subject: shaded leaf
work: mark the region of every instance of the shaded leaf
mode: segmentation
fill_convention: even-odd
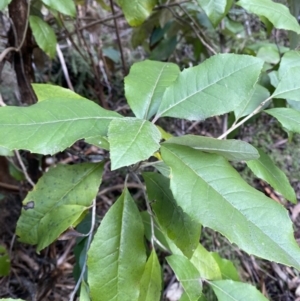
[[[192,221],[190,217],[185,213],[182,210],[176,203],[173,197],[171,190],[169,189],[170,183],[169,179],[157,173],[152,172],[143,173],[143,177],[146,183],[148,197],[150,201],[154,201],[152,207],[154,211],[161,228],[176,245],[187,257],[191,257],[198,244],[200,237],[201,226],[196,222]]]
[[[281,169],[276,166],[272,160],[262,149],[258,149],[260,157],[257,159],[246,162],[248,166],[255,175],[259,178],[265,181],[271,185],[276,191],[280,193],[288,200],[294,203],[297,203],[295,191],[291,186],[288,179]]]
[[[126,19],[130,26],[138,26],[142,24],[150,15],[153,9],[157,2],[157,0],[119,0],[118,2],[121,7]]]
[[[49,84],[32,83],[31,85],[38,99],[38,101],[42,101],[48,99],[58,98],[63,99],[67,98],[70,99],[74,99],[78,98],[81,99],[85,99],[85,98],[69,89]]]
[[[276,28],[281,29],[294,31],[300,35],[300,27],[295,17],[291,15],[290,11],[284,4],[276,3],[270,0],[239,0],[236,4],[241,6],[248,11],[257,15],[262,16],[268,19]]]
[[[159,301],[161,296],[162,282],[162,277],[160,264],[157,257],[155,250],[153,249],[147,261],[143,275],[141,279],[140,286],[140,290],[139,301]]]
[[[70,227],[75,225],[76,222],[81,216],[90,206],[98,191],[101,180],[103,169],[103,163],[99,164],[83,163],[75,165],[62,165],[52,168],[40,178],[33,191],[29,192],[23,202],[23,208],[17,224],[16,234],[19,236],[21,241],[33,245],[37,244],[37,252],[49,245]]]
[[[209,0],[197,0],[197,1],[201,7],[205,12],[210,20],[214,27],[216,27],[223,18],[226,15],[232,4],[232,1],[224,0],[213,1]]]
[[[202,245],[198,243],[198,246],[190,260],[198,270],[200,272],[201,278],[207,279],[210,280],[215,280],[222,279],[221,272],[217,262],[215,260],[211,253],[206,250]]]
[[[221,233],[248,253],[273,261],[279,262],[300,269],[300,250],[294,238],[292,224],[285,209],[279,204],[273,201],[260,192],[249,186],[223,157],[213,154],[209,154],[184,146],[165,144],[162,148],[162,156],[165,163],[171,167],[171,190],[179,206],[194,219],[198,221],[203,225],[211,228]]]
[[[183,70],[172,84],[165,91],[162,101],[155,119],[157,119],[162,116],[167,116],[192,120],[203,120],[209,117],[226,113],[232,111],[242,102],[246,100],[253,89],[258,79],[263,65],[263,61],[257,58],[245,55],[227,54],[217,54],[198,66]]]
[[[125,79],[125,95],[130,106],[136,117],[142,119],[149,119],[156,113],[161,101],[162,96],[165,90],[177,77],[180,72],[179,68],[176,64],[145,60],[141,62],[136,63],[131,67],[129,75]]]
[[[53,29],[44,21],[39,17],[35,16],[30,16],[29,20],[30,26],[32,30],[32,33],[38,45],[50,58],[54,58],[56,53],[56,45],[57,43],[56,36]]]
[[[95,135],[106,136],[109,123],[112,119],[123,118],[118,114],[111,111],[105,110],[93,102],[85,99],[51,98],[28,107],[18,107],[8,106],[0,108],[1,131],[0,132],[0,146],[4,147],[11,150],[18,149],[23,149],[28,150],[34,153],[51,154],[61,151],[73,144],[77,140]]]
[[[110,123],[108,133],[108,140],[110,145],[111,159],[111,169],[114,170],[121,167],[130,165],[149,158],[154,153],[159,149],[159,142],[161,138],[161,134],[154,124],[148,121],[132,118],[128,118],[121,120],[114,120]]]
[[[296,66],[289,69],[287,71],[280,79],[276,88],[273,94],[272,95],[273,98],[288,98],[294,100],[300,101],[300,66]]]
[[[10,263],[9,254],[7,250],[4,246],[0,245],[0,277],[7,276],[10,274]]]
[[[195,149],[204,151],[210,153],[215,153],[223,156],[229,160],[234,161],[238,161],[258,159],[259,155],[256,149],[251,145],[243,141],[239,140],[222,140],[214,138],[201,136],[191,135],[183,135],[185,136],[175,137],[171,138],[162,144],[175,144],[188,146]]]
[[[217,296],[219,301],[246,301],[244,300],[251,301],[268,301],[261,292],[260,292],[252,285],[240,282],[236,282],[231,280],[219,280],[217,281],[213,281],[209,282],[210,286],[214,291]]]
[[[254,90],[252,90],[247,99],[238,106],[234,111],[236,119],[246,116],[250,114],[265,100],[270,96],[270,92],[264,87],[258,84],[257,83]]]
[[[189,301],[198,301],[202,294],[202,284],[201,277],[198,271],[194,265],[184,256],[178,255],[171,255],[166,258],[167,262],[171,267],[175,274],[177,278],[180,282],[187,296]]]
[[[100,136],[101,135],[96,135],[94,136],[86,137],[84,141],[90,144],[94,145],[100,148],[107,150],[109,150],[109,143],[106,137]]]
[[[300,133],[300,112],[290,108],[272,108],[264,111],[277,119],[285,130],[288,131],[296,133]]]
[[[125,189],[122,194],[116,202],[108,211],[102,221],[95,235],[88,254],[88,276],[91,296],[92,300],[103,301],[127,301],[138,300],[139,292],[139,285],[144,269],[146,260],[143,223],[137,208],[127,189]]]
[[[43,3],[53,9],[66,15],[68,15],[74,17],[75,17],[76,13],[76,8],[73,0],[62,0],[64,1],[58,0],[42,0]]]

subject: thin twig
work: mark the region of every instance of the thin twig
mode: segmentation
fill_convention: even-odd
[[[69,74],[65,61],[63,54],[58,43],[57,42],[56,48],[58,56],[59,59],[62,67],[63,72],[69,88],[70,90],[74,91],[74,88],[72,84],[70,79]]]
[[[20,155],[19,151],[17,150],[14,151],[14,152],[16,156],[21,167],[26,179],[31,185],[33,188],[35,185],[35,184],[32,180],[28,174],[25,166]]]
[[[91,227],[89,232],[85,255],[84,262],[79,279],[78,279],[75,287],[73,291],[70,296],[69,301],[73,301],[76,293],[77,292],[82,281],[86,270],[87,262],[87,255],[92,239],[94,229],[95,225],[96,217],[96,199],[93,200],[92,210],[92,214]]]
[[[265,100],[250,114],[239,122],[238,123],[234,123],[227,131],[218,137],[218,139],[224,139],[226,136],[237,128],[239,127],[255,115],[259,113],[264,106],[272,99],[272,96],[271,96]]]
[[[113,20],[114,22],[116,35],[117,37],[118,46],[120,51],[122,64],[123,68],[124,76],[128,75],[127,74],[127,70],[124,55],[123,49],[119,33],[119,30],[117,20],[115,17]],[[110,0],[110,4],[113,16],[115,15],[115,13],[114,4],[112,0]]]

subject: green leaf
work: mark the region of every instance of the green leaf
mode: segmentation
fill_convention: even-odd
[[[39,17],[35,16],[30,16],[29,21],[32,32],[37,44],[50,58],[54,58],[56,53],[56,47],[57,43],[56,36],[53,29],[44,21]]]
[[[68,15],[74,17],[75,17],[76,13],[76,8],[73,0],[62,0],[64,1],[58,0],[42,0],[43,3],[53,9],[66,15]]]
[[[237,120],[242,117],[246,116],[250,114],[265,100],[270,96],[270,92],[266,88],[262,86],[257,84],[254,90],[252,90],[247,99],[243,102],[234,110],[235,116]]]
[[[179,255],[171,255],[166,258],[167,262],[171,267],[175,274],[177,278],[180,282],[184,290],[188,297],[188,301],[198,301],[202,294],[202,284],[201,277],[198,270],[196,268],[185,256]]]
[[[190,261],[191,261],[198,270],[199,271],[202,278],[209,280],[215,280],[222,279],[221,272],[217,262],[215,260],[211,253],[206,250],[202,245],[198,243],[198,246],[192,257]]]
[[[214,27],[216,27],[227,13],[230,8],[232,4],[232,1],[224,0],[213,1],[209,0],[197,0],[197,1],[204,11],[210,20]]]
[[[1,147],[0,145],[0,156],[14,156],[14,153],[10,150],[4,147]]]
[[[162,156],[165,163],[171,167],[171,190],[179,206],[194,219],[198,221],[203,225],[211,228],[221,233],[234,243],[247,252],[269,260],[300,268],[300,250],[294,238],[292,224],[285,209],[279,204],[270,199],[260,192],[249,186],[223,157],[213,154],[209,154],[184,146],[165,144],[162,148]]]
[[[300,27],[295,17],[291,15],[290,11],[284,4],[276,3],[270,0],[239,0],[236,4],[241,6],[248,11],[257,15],[262,16],[268,19],[276,28],[281,29],[294,31],[300,35]]]
[[[161,138],[161,134],[154,124],[148,121],[132,118],[128,118],[121,120],[114,120],[110,123],[108,133],[108,138],[110,146],[111,168],[113,170],[124,166],[128,166],[147,159],[160,148],[159,142]]]
[[[150,256],[147,261],[143,275],[141,279],[140,286],[140,290],[139,301],[159,301],[161,297],[162,282],[162,278],[160,264],[157,257],[155,250],[153,249]]]
[[[4,246],[0,245],[0,277],[7,276],[9,275],[10,271],[10,262],[9,255],[7,250]]]
[[[295,191],[291,186],[288,179],[281,169],[276,166],[272,160],[262,149],[258,149],[259,155],[260,155],[259,159],[253,160],[246,162],[248,166],[255,175],[259,178],[265,181],[271,185],[275,190],[281,194],[288,200],[296,204],[297,201]]]
[[[119,0],[118,2],[121,7],[126,19],[130,26],[138,26],[142,24],[150,15],[153,9],[157,2],[157,0]]]
[[[273,109],[265,110],[265,112],[274,117],[280,122],[283,128],[287,131],[293,132],[296,133],[300,133],[300,112],[290,108],[271,108]]]
[[[0,11],[4,10],[10,3],[12,0],[1,0],[0,5]]]
[[[215,252],[211,252],[211,254],[214,259],[217,263],[221,272],[222,276],[222,279],[230,279],[236,281],[240,281],[240,278],[238,272],[233,263],[229,260],[222,258],[221,258],[219,254]]]
[[[279,81],[276,89],[272,95],[273,98],[288,98],[293,100],[300,101],[300,66],[296,66],[287,70],[287,71],[282,77]]]
[[[17,299],[7,298],[3,298],[5,299],[0,299],[0,301],[26,301],[23,299]]]
[[[109,143],[106,137],[100,136],[101,135],[96,135],[94,136],[86,137],[84,141],[90,144],[94,145],[100,148],[107,150],[109,150]]]
[[[139,292],[139,285],[144,269],[146,260],[143,223],[137,208],[127,189],[125,189],[121,196],[109,210],[102,221],[95,235],[88,254],[88,276],[91,295],[92,300],[103,301],[127,301],[138,300]]]
[[[169,177],[170,173],[170,168],[162,161],[158,161],[154,163],[153,166],[154,167],[164,176],[167,177]]]
[[[241,103],[246,100],[253,89],[258,79],[263,65],[263,61],[257,58],[245,55],[227,54],[217,54],[198,66],[183,70],[172,84],[165,91],[162,101],[155,119],[157,119],[162,116],[167,116],[192,120],[203,120],[209,117],[226,113],[234,110]]]
[[[69,99],[77,99],[77,98],[81,99],[85,99],[85,98],[74,92],[68,89],[53,85],[49,84],[45,84],[35,83],[31,85],[39,101],[56,98],[64,99],[68,98]]]
[[[278,72],[278,76],[281,80],[289,70],[294,67],[300,67],[300,51],[296,51],[293,50],[285,52],[281,59],[280,64],[280,66]]]
[[[141,62],[136,63],[131,67],[129,75],[125,79],[125,95],[130,106],[136,117],[142,119],[149,119],[156,113],[161,101],[162,96],[165,90],[177,77],[180,72],[179,68],[176,64],[159,62],[146,60]]]
[[[146,184],[149,201],[153,201],[152,206],[153,209],[161,228],[183,253],[186,257],[191,257],[198,244],[200,237],[201,226],[196,222],[192,221],[190,217],[185,213],[182,210],[176,203],[173,197],[171,190],[169,189],[170,183],[169,179],[157,173],[152,172],[142,173]]]
[[[260,292],[253,286],[249,284],[234,281],[230,280],[219,280],[217,281],[213,281],[209,282],[210,286],[214,291],[217,296],[219,301],[246,301],[244,300],[251,301],[268,301],[261,292]]]
[[[188,146],[195,149],[210,153],[215,153],[223,156],[229,160],[234,161],[238,161],[258,159],[259,155],[256,149],[251,145],[243,141],[237,140],[221,140],[214,138],[192,135],[185,135],[183,136],[170,138],[162,145],[168,144],[172,144],[183,145]]]
[[[84,281],[81,282],[80,291],[80,301],[91,301],[90,297],[89,296],[89,288],[86,282]]]
[[[51,154],[61,151],[73,144],[76,140],[96,135],[106,136],[109,124],[112,119],[123,118],[118,114],[111,111],[105,110],[93,102],[83,99],[51,98],[28,107],[16,107],[8,106],[0,108],[1,131],[0,132],[0,146],[11,150],[18,149],[25,149],[34,153]]]
[[[75,165],[62,165],[52,168],[40,178],[34,189],[28,194],[23,202],[23,208],[17,224],[16,234],[19,236],[21,241],[33,245],[37,244],[37,252],[50,244],[62,234],[65,230],[74,225],[80,217],[90,206],[98,191],[101,180],[103,169],[103,163],[99,164],[83,163]]]

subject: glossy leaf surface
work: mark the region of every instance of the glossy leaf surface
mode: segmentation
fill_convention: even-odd
[[[275,27],[279,29],[290,30],[300,34],[300,27],[295,17],[291,15],[290,11],[285,5],[269,0],[241,0],[236,3],[239,5],[246,9],[246,10],[259,16],[262,16],[268,19]]]
[[[136,117],[142,119],[149,119],[156,113],[161,101],[164,91],[177,77],[180,72],[179,68],[176,64],[170,63],[166,63],[155,61],[146,60],[141,62],[136,63],[131,67],[129,75],[125,79],[125,95],[130,106]]]
[[[108,140],[110,145],[111,159],[111,166],[112,170],[125,166],[127,166],[147,159],[160,148],[159,142],[161,138],[161,135],[158,129],[149,121],[132,118],[127,118],[122,120],[115,120],[110,123],[108,133]]]
[[[170,183],[169,179],[157,173],[152,173],[148,172],[143,174],[143,178],[145,179],[149,201],[153,201],[152,206],[153,210],[162,229],[166,234],[187,257],[191,257],[197,246],[200,238],[200,234],[201,226],[196,222],[192,221],[190,217],[185,213],[182,210],[176,203],[169,187]]]
[[[214,291],[217,296],[219,301],[246,301],[244,300],[251,301],[267,301],[269,300],[252,285],[240,282],[236,282],[231,280],[220,280],[216,281],[208,282]]]
[[[126,19],[130,26],[138,26],[142,24],[150,15],[153,9],[157,2],[157,0],[119,0],[118,2],[121,7]]]
[[[258,178],[262,179],[271,185],[276,191],[280,193],[288,200],[296,204],[296,196],[295,192],[291,186],[287,177],[280,168],[277,167],[273,161],[262,149],[258,149],[260,156],[258,159],[249,161],[247,163],[248,166],[252,171]]]
[[[227,54],[218,54],[205,61],[198,66],[186,69],[182,71],[174,82],[166,89],[156,117],[166,116],[186,119],[191,120],[203,120],[209,117],[226,113],[232,111],[242,102],[246,100],[248,96],[254,88],[260,74],[263,65],[263,61],[257,58],[245,55]]]
[[[274,108],[264,111],[277,119],[285,130],[296,133],[300,133],[300,112],[290,108]]]
[[[52,168],[42,176],[32,191],[30,191],[23,202],[23,208],[17,224],[16,234],[19,236],[21,241],[33,245],[37,244],[37,252],[50,244],[62,234],[65,230],[74,225],[79,218],[90,206],[98,191],[101,180],[103,169],[103,164],[82,163],[74,165],[62,165]]]
[[[105,110],[93,102],[85,99],[51,98],[28,107],[16,107],[8,106],[0,108],[1,131],[0,132],[0,146],[7,148],[11,150],[18,149],[23,149],[28,150],[34,153],[51,154],[61,151],[73,144],[77,140],[95,135],[107,136],[108,124],[114,119],[123,117],[112,111]]]
[[[180,282],[187,296],[189,301],[198,301],[202,294],[202,284],[201,277],[198,270],[196,268],[185,256],[177,255],[172,255],[166,258],[168,263],[171,267],[175,274],[177,278]]]
[[[138,300],[141,301],[159,301],[161,297],[162,281],[162,277],[160,264],[157,257],[155,250],[152,250],[151,254],[147,261],[143,275],[141,279],[140,288],[140,295]]]
[[[223,156],[229,160],[234,161],[250,160],[257,159],[259,156],[258,151],[251,145],[243,141],[239,140],[222,140],[214,138],[201,136],[191,135],[184,135],[186,136],[174,137],[169,139],[163,144],[175,144],[188,146],[194,149],[201,150],[205,152],[218,154]]]
[[[44,21],[39,17],[35,16],[30,16],[29,19],[30,26],[32,30],[33,35],[38,45],[50,58],[54,58],[56,53],[56,46],[57,42],[55,33],[51,26],[50,26]]]
[[[186,213],[203,225],[211,228],[223,234],[232,242],[236,243],[239,247],[247,252],[269,260],[300,268],[300,250],[294,238],[292,224],[285,209],[280,205],[267,197],[247,184],[225,159],[215,154],[209,154],[183,146],[178,146],[165,144],[162,148],[162,156],[165,163],[171,167],[171,189],[176,200]]]
[[[76,14],[76,8],[73,0],[62,0],[64,1],[56,0],[42,0],[42,2],[51,8],[66,15],[73,16],[73,18]]]
[[[88,276],[91,296],[92,300],[103,301],[129,301],[138,300],[139,294],[139,284],[145,267],[146,259],[144,240],[144,232],[143,223],[137,208],[127,189],[125,189],[121,196],[105,215],[95,235],[88,254]]]

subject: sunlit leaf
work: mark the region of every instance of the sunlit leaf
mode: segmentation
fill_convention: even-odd
[[[291,186],[287,177],[280,168],[278,168],[272,160],[262,149],[258,149],[260,157],[258,159],[249,161],[247,163],[248,166],[252,171],[258,178],[262,179],[271,185],[276,191],[280,193],[288,200],[296,204],[296,196],[295,192]]]
[[[58,0],[42,0],[42,2],[51,8],[60,12],[66,15],[68,15],[74,17],[76,14],[76,8],[73,0],[62,0],[64,1]]]
[[[44,21],[39,17],[35,16],[30,16],[29,20],[33,35],[38,45],[50,58],[54,58],[56,53],[56,45],[57,43],[56,36],[51,26],[50,26]]]
[[[11,150],[18,149],[23,149],[28,150],[34,153],[49,154],[53,154],[63,150],[71,145],[76,141],[83,138],[97,135],[106,136],[109,123],[114,119],[123,118],[118,114],[111,111],[105,110],[93,102],[85,99],[51,98],[28,107],[16,107],[8,106],[0,108],[1,131],[0,132],[0,146],[4,147]]]
[[[96,195],[100,184],[103,170],[103,164],[82,163],[74,165],[59,165],[51,169],[41,177],[32,191],[28,193],[24,201],[20,219],[18,220],[16,232],[22,242],[34,245],[37,244],[38,251],[44,248],[50,244],[77,221],[80,216],[91,206],[92,202]]]
[[[111,159],[111,166],[112,170],[125,166],[128,166],[147,159],[159,149],[159,142],[161,138],[161,135],[158,129],[151,122],[144,120],[132,118],[127,118],[123,120],[114,120],[110,123],[108,133],[108,140],[110,145]]]
[[[162,96],[165,90],[177,77],[180,71],[179,67],[176,64],[159,62],[146,60],[141,62],[136,63],[131,67],[129,75],[125,79],[125,94],[128,102],[136,117],[142,119],[149,119],[156,113],[161,101]]]
[[[177,255],[171,255],[166,258],[167,262],[171,267],[175,274],[177,278],[180,282],[184,290],[188,297],[188,301],[198,301],[202,294],[202,284],[201,277],[198,270],[196,268],[185,256]]]
[[[232,111],[248,98],[248,96],[254,88],[260,74],[263,64],[262,60],[251,56],[231,54],[217,54],[198,66],[186,69],[181,72],[177,78],[166,90],[156,116],[156,119],[162,116],[167,116],[192,120],[203,120],[209,117],[226,113]]]
[[[288,7],[280,3],[276,3],[270,0],[239,0],[236,4],[241,6],[246,9],[246,10],[259,16],[262,16],[268,19],[276,28],[294,31],[300,35],[300,27],[295,17],[290,13]]]
[[[248,301],[268,301],[268,299],[252,285],[240,282],[229,280],[219,280],[217,281],[213,281],[209,282],[210,286],[214,291],[217,296],[219,301],[243,301],[247,300]]]
[[[162,281],[160,264],[157,257],[155,250],[153,249],[147,262],[145,266],[145,268],[140,284],[140,293],[138,301],[159,301],[161,297]]]
[[[213,154],[204,153],[185,146],[166,144],[162,148],[162,156],[165,163],[171,167],[171,190],[179,206],[194,219],[198,221],[203,225],[211,228],[223,234],[232,242],[236,243],[239,247],[247,252],[269,260],[300,268],[300,250],[294,238],[292,224],[285,209],[279,204],[270,199],[260,192],[248,185],[223,157]]]
[[[237,140],[222,140],[214,138],[192,135],[186,135],[178,137],[173,137],[167,140],[164,144],[175,144],[188,146],[195,149],[210,153],[215,153],[223,156],[229,160],[236,161],[250,160],[257,159],[259,155],[256,149],[251,145],[243,141]]]
[[[118,2],[121,7],[127,21],[131,26],[138,26],[142,24],[150,15],[153,9],[157,2],[157,0],[118,0]]]
[[[139,292],[139,285],[144,269],[146,260],[143,223],[137,208],[127,189],[125,189],[121,196],[105,215],[95,235],[88,254],[88,278],[92,300],[103,301],[127,301],[138,300]]]

